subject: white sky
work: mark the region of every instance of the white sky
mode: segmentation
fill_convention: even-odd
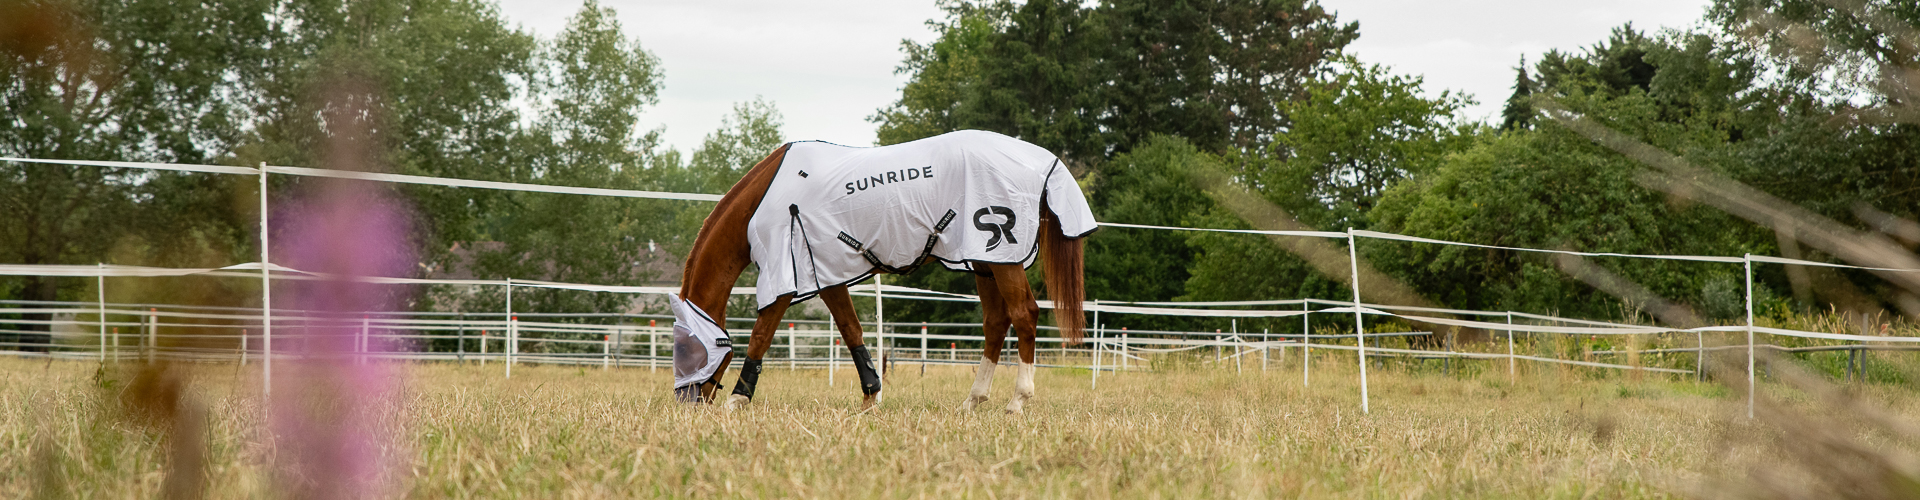
[[[658,103],[643,116],[645,128],[666,125],[665,142],[688,152],[721,123],[733,104],[763,96],[782,110],[788,140],[820,139],[853,146],[873,143],[875,126],[864,119],[895,100],[904,78],[893,73],[901,59],[900,40],[908,38],[923,42],[933,38],[923,21],[943,15],[930,0],[819,0],[804,2],[756,0],[601,0],[617,11],[625,32],[662,60],[666,79]],[[1365,62],[1388,65],[1395,73],[1423,75],[1428,90],[1464,90],[1482,103],[1463,111],[1470,120],[1496,118],[1513,82],[1513,68],[1524,53],[1531,62],[1548,49],[1575,50],[1605,39],[1610,29],[1629,21],[1644,30],[1692,25],[1701,17],[1708,0],[1589,0],[1578,2],[1509,0],[1416,1],[1402,0],[1320,0],[1342,20],[1359,20],[1362,35],[1349,49]],[[556,33],[583,2],[576,0],[499,0],[505,18],[544,37]]]

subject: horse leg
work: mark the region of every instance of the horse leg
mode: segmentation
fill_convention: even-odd
[[[731,394],[723,407],[730,411],[746,406],[754,395],[761,369],[761,364],[764,356],[769,349],[778,325],[791,303],[791,295],[783,295],[758,313],[746,351],[746,359],[743,364],[742,372]]]
[[[976,378],[969,395],[961,405],[960,411],[971,411],[977,404],[987,401],[994,372],[999,361],[1006,333],[1011,323],[995,281],[991,275],[979,274],[976,278],[976,285],[982,306],[984,335],[982,360],[976,371]]]
[[[821,290],[819,295],[829,310],[838,330],[849,350],[850,355],[860,379],[863,394],[862,411],[876,406],[881,387],[881,380],[873,365],[871,357],[862,340],[862,331],[849,294],[845,286],[833,286]]]
[[[713,375],[708,380],[696,384],[700,398],[695,401],[711,404],[715,401],[724,376],[735,354],[730,351],[724,357]]]
[[[1011,414],[1023,414],[1025,403],[1033,397],[1035,392],[1034,380],[1036,348],[1035,342],[1037,325],[1038,307],[1032,296],[1024,271],[1018,265],[994,264],[988,266],[993,275],[999,297],[1018,339],[1019,361],[1013,396],[1005,410]]]

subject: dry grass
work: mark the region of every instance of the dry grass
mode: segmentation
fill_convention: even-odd
[[[1267,372],[1194,370],[1102,376],[1098,390],[1089,390],[1087,371],[1042,370],[1039,396],[1024,417],[999,412],[1011,388],[1011,370],[1002,371],[988,412],[954,413],[972,377],[968,368],[899,366],[879,411],[856,415],[857,391],[848,369],[830,389],[823,371],[768,370],[754,406],[736,415],[670,404],[664,372],[518,366],[512,380],[502,380],[499,366],[413,365],[406,369],[406,390],[392,443],[394,493],[419,497],[637,497],[740,496],[856,497],[1446,497],[1505,498],[1666,497],[1695,488],[1704,478],[1742,475],[1729,464],[1768,463],[1762,447],[1729,445],[1767,434],[1745,419],[1742,400],[1719,387],[1652,376],[1638,382],[1544,367],[1511,384],[1502,370],[1460,379],[1387,370],[1373,373],[1371,414],[1361,415],[1351,358],[1317,360],[1313,388],[1302,388],[1297,364]],[[85,363],[0,360],[0,497],[146,498],[159,494],[166,472],[167,433],[124,416],[119,403],[126,374]],[[203,364],[192,368],[195,392],[208,410],[207,494],[213,498],[273,497],[269,447],[259,436],[253,369]],[[1908,419],[1920,414],[1920,400],[1905,386],[1864,386],[1853,391]]]

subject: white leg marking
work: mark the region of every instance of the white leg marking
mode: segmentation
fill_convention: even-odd
[[[750,403],[750,398],[737,394],[730,394],[723,405],[723,409],[729,412],[744,408]]]
[[[964,400],[960,411],[970,411],[978,404],[986,401],[990,390],[994,371],[997,365],[983,356],[980,364],[976,370],[976,380],[971,389],[969,397]]]
[[[1024,404],[1034,396],[1035,386],[1033,379],[1035,371],[1035,365],[1023,362],[1019,364],[1015,382],[1014,394],[1006,409],[1009,414],[1024,414]]]

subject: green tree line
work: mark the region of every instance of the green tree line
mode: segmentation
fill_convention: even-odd
[[[1920,10],[1884,0],[1843,6],[1808,0],[1716,0],[1697,29],[1649,32],[1625,25],[1585,48],[1527,55],[1497,124],[1460,118],[1473,99],[1346,53],[1362,28],[1310,0],[946,1],[931,42],[904,42],[900,96],[870,116],[884,145],[965,129],[994,130],[1045,146],[1065,158],[1103,222],[1218,228],[1366,229],[1489,245],[1598,252],[1721,255],[1758,254],[1833,261],[1789,234],[1644,185],[1644,166],[1555,119],[1576,115],[1843,224],[1875,231],[1920,212],[1920,134],[1912,74],[1920,74]],[[492,4],[477,0],[210,0],[185,9],[170,0],[18,0],[0,6],[1,156],[328,167],[329,125],[356,119],[372,128],[379,171],[486,180],[718,194],[782,140],[778,109],[763,100],[744,102],[693,152],[667,149],[638,116],[659,97],[661,62],[618,25],[611,10],[589,1],[557,35],[540,38],[508,24]],[[256,181],[216,175],[0,163],[0,262],[214,266],[255,260]],[[413,205],[421,272],[629,285],[660,279],[662,259],[678,264],[710,204],[384,185]],[[1369,268],[1407,292],[1389,299],[1460,308],[1533,311],[1599,318],[1655,319],[1655,302],[1677,303],[1707,322],[1742,313],[1741,269],[1724,264],[1612,259],[1574,263],[1531,252],[1362,240],[1358,252]],[[1088,297],[1124,301],[1350,298],[1346,275],[1328,272],[1305,246],[1265,236],[1107,228],[1092,235],[1087,248]],[[1755,271],[1763,311],[1906,309],[1920,301],[1866,273],[1764,265]],[[116,298],[233,305],[258,295],[250,282],[183,279]],[[515,295],[516,310],[620,312],[629,297],[530,289]],[[90,298],[90,280],[0,278],[0,296],[31,300]],[[443,288],[409,296],[418,309],[497,310],[501,291]],[[978,320],[978,308],[962,303],[896,301],[888,317],[933,322]],[[1100,320],[1110,328],[1203,330],[1228,326],[1219,320],[1114,315]],[[960,273],[925,271],[888,282],[969,293],[974,281]],[[1581,278],[1598,272],[1634,284],[1644,295],[1624,295]],[[1293,331],[1294,323],[1249,321],[1239,328]],[[297,192],[300,180],[276,178],[271,190]]]
[[[169,0],[20,0],[0,4],[0,125],[0,156],[361,169],[451,178],[612,188],[721,193],[746,166],[781,143],[781,115],[771,102],[745,101],[690,155],[665,147],[639,117],[657,98],[664,77],[659,60],[618,24],[613,11],[590,0],[552,37],[537,37],[502,18],[495,4],[476,0],[216,0],[186,4]],[[258,260],[258,179],[210,174],[8,163],[0,168],[0,262],[31,264],[93,264],[216,267]],[[626,285],[647,284],[666,274],[655,261],[679,261],[710,204],[376,184],[409,201],[420,275],[462,275]],[[108,280],[114,301],[257,306],[258,283],[208,278]],[[532,289],[515,294],[516,308],[549,312],[620,312],[632,305],[621,295]],[[0,280],[0,297],[41,301],[93,297],[93,280],[9,276]],[[402,298],[420,309],[499,311],[502,290],[443,288],[407,291]],[[339,165],[330,157],[337,130],[350,121],[371,130],[371,165]],[[296,200],[302,179],[274,176],[274,199]]]
[[[957,129],[987,128],[1045,145],[1069,158],[1102,222],[1220,228],[1366,229],[1488,245],[1595,252],[1739,256],[1744,253],[1833,261],[1787,234],[1642,185],[1635,176],[1648,168],[1543,115],[1543,106],[1555,106],[1836,221],[1871,230],[1887,215],[1912,221],[1920,201],[1914,102],[1920,11],[1892,1],[1851,6],[1794,0],[1719,0],[1698,29],[1647,32],[1626,24],[1588,47],[1535,55],[1533,65],[1522,63],[1498,124],[1475,123],[1456,116],[1472,97],[1424,87],[1421,79],[1357,60],[1343,50],[1362,30],[1310,0],[1108,1],[1096,2],[947,2],[947,18],[930,23],[941,35],[929,44],[907,42],[901,72],[911,78],[898,101],[873,116],[883,143],[902,142]],[[1598,258],[1580,266],[1537,253],[1361,239],[1360,257],[1426,304],[1485,310],[1519,310],[1598,318],[1654,320],[1653,303],[1679,304],[1702,321],[1730,320],[1744,313],[1743,271],[1736,265]],[[1346,273],[1328,274],[1281,240],[1253,235],[1108,228],[1092,236],[1087,248],[1088,297],[1107,300],[1350,299]],[[1761,266],[1756,275],[1761,312],[1836,308],[1859,312],[1897,309],[1911,298],[1871,275],[1822,268]],[[1226,321],[1115,315],[1100,321],[1110,327],[1199,329],[1226,328]],[[960,320],[976,314],[961,304],[906,303],[909,315]],[[1225,204],[1214,176],[1259,198],[1260,216]],[[972,280],[936,274],[907,277],[908,284],[969,292]],[[1604,290],[1579,275],[1597,272],[1621,278],[1647,291],[1643,296]],[[1297,320],[1240,322],[1241,331],[1298,331]]]

